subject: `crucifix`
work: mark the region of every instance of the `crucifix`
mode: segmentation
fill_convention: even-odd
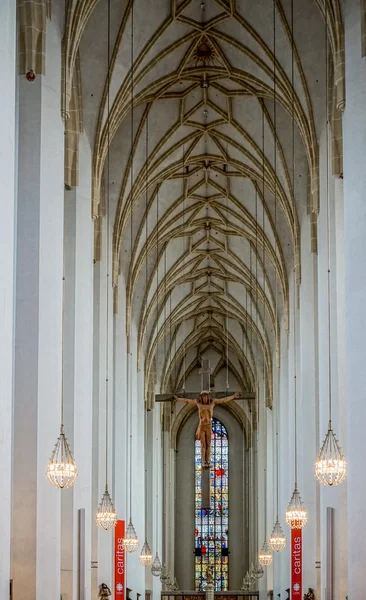
[[[155,402],[170,402],[175,401],[197,406],[199,416],[199,424],[196,433],[196,437],[201,443],[201,451],[202,467],[207,474],[202,476],[202,505],[204,508],[204,501],[209,507],[209,476],[212,427],[212,420],[214,407],[219,404],[223,404],[238,399],[255,399],[255,393],[218,392],[214,393],[210,391],[210,378],[211,374],[210,361],[202,358],[201,363],[202,367],[199,372],[201,376],[201,392],[187,392],[192,396],[197,399],[181,397],[170,394],[161,394],[155,396]]]

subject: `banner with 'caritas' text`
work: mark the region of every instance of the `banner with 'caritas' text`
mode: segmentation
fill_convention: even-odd
[[[291,585],[291,600],[302,600],[302,529],[291,529],[291,570],[292,574]]]
[[[123,547],[123,541],[125,533],[125,521],[118,520],[115,529],[115,583],[114,596],[115,600],[125,600],[125,551]]]

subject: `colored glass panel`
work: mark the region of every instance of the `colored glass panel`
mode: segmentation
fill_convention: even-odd
[[[206,570],[210,566],[214,577],[215,591],[228,591],[228,556],[226,555],[228,547],[228,518],[229,514],[228,497],[228,434],[222,423],[218,419],[212,418],[211,456],[210,481],[210,510],[202,509],[202,469],[200,441],[195,440],[195,572],[195,591],[203,591],[207,582]]]

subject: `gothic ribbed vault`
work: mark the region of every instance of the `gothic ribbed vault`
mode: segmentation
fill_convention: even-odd
[[[63,103],[69,113],[75,94],[75,73],[81,71],[83,126],[94,145],[92,214],[95,221],[95,259],[100,259],[101,222],[105,211],[106,158],[110,142],[110,204],[114,214],[113,237],[113,284],[116,289],[122,277],[127,289],[126,313],[127,335],[133,320],[138,330],[138,367],[145,369],[145,388],[151,403],[157,380],[162,391],[178,391],[208,348],[216,355],[213,377],[226,368],[244,390],[255,391],[259,376],[265,375],[267,406],[272,403],[273,357],[280,353],[275,334],[281,319],[289,327],[289,272],[295,269],[298,282],[301,278],[299,214],[307,210],[312,226],[312,248],[316,250],[319,201],[318,131],[324,120],[324,2],[297,2],[294,14],[293,74],[292,70],[291,1],[179,0],[156,0],[153,11],[146,10],[146,1],[133,2],[134,36],[131,44],[132,1],[112,0],[110,114],[107,120],[107,2],[69,2],[65,47],[66,94]],[[332,105],[332,121],[337,124],[338,111],[344,107],[343,43],[339,3],[328,1],[328,32],[331,43],[335,96]],[[333,126],[335,149],[342,131]],[[292,144],[292,115],[295,123],[294,155]],[[294,183],[292,179],[293,156],[296,166]]]

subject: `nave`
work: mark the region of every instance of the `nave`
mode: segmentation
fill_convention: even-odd
[[[354,0],[113,0],[1,0],[0,7],[0,48],[5,75],[0,94],[0,170],[2,182],[0,233],[0,382],[0,600],[92,600],[102,598],[141,600],[233,600],[279,598],[329,600],[363,600],[366,551],[362,536],[366,476],[364,467],[365,313],[366,282],[365,239],[366,7]]]

